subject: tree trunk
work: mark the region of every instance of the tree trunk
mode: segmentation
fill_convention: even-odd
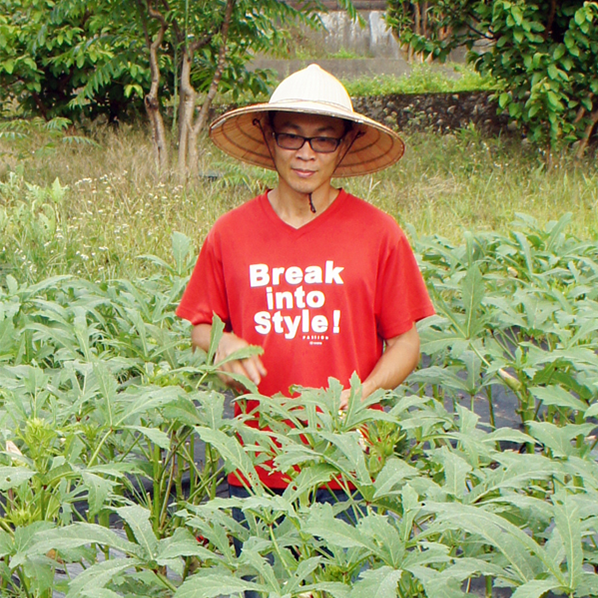
[[[192,45],[184,52],[181,71],[180,88],[180,100],[179,117],[180,121],[179,136],[179,175],[184,176],[188,173],[196,173],[198,164],[198,155],[197,140],[199,135],[206,127],[211,104],[217,92],[226,60],[226,52],[229,28],[236,0],[227,0],[224,19],[220,30],[221,40],[216,67],[209,90],[196,119],[194,121],[195,109],[195,103],[197,95],[190,81],[191,69],[194,51],[210,40],[205,39]]]
[[[590,138],[592,133],[598,122],[598,109],[593,111],[590,115],[590,122],[586,128],[583,138],[580,140],[579,145],[576,152],[576,158],[581,159],[589,143]]]
[[[150,61],[151,83],[150,90],[144,99],[144,103],[150,122],[151,126],[155,160],[159,172],[164,172],[168,167],[168,150],[165,126],[160,108],[159,98],[160,72],[158,60],[158,50],[163,40],[168,25],[162,14],[148,6],[150,16],[160,21],[160,28],[154,40],[149,46],[150,54]]]
[[[190,81],[191,67],[195,47],[192,45],[184,50],[181,67],[180,86],[179,123],[178,171],[182,178],[186,175],[188,163],[187,161],[188,155],[189,140],[195,106],[196,93]]]
[[[197,147],[197,138],[207,125],[210,107],[218,89],[226,59],[226,53],[229,27],[236,0],[228,0],[223,24],[221,34],[222,39],[219,51],[217,64],[211,84],[198,116],[189,134],[189,163],[193,171],[196,167],[198,162]]]

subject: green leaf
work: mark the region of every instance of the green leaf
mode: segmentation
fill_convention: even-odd
[[[350,598],[371,598],[375,596],[377,598],[396,598],[397,594],[397,585],[402,576],[402,570],[396,570],[386,566],[373,569],[369,569],[362,571],[350,594]]]
[[[566,48],[563,43],[559,43],[555,48],[553,52],[553,59],[556,61],[560,60],[565,54],[566,52]]]
[[[556,93],[552,91],[548,91],[546,96],[548,101],[548,105],[553,109],[557,111],[563,110],[563,105],[559,98],[559,97]]]
[[[177,274],[184,275],[187,269],[187,264],[192,248],[192,242],[187,236],[179,232],[173,232],[171,236],[172,247],[172,251],[176,266]]]
[[[128,425],[123,428],[136,431],[138,432],[160,448],[166,450],[170,450],[171,442],[169,435],[158,428],[149,428],[142,426]]]
[[[454,452],[449,451],[447,447],[443,447],[439,452],[437,456],[438,460],[443,464],[444,468],[445,483],[443,487],[447,492],[457,497],[463,497],[466,489],[466,476],[473,469],[464,459]]]
[[[19,486],[23,483],[29,480],[37,473],[25,467],[17,466],[13,467],[7,466],[0,466],[0,490],[5,491]]]
[[[580,583],[583,573],[583,566],[584,558],[582,546],[582,536],[581,525],[578,508],[572,497],[565,495],[562,503],[558,501],[559,497],[553,498],[554,506],[554,514],[555,522],[565,548],[567,570],[568,572],[568,587],[569,591],[574,592]]]
[[[404,460],[395,458],[388,459],[383,468],[377,477],[374,484],[376,491],[374,497],[377,499],[386,496],[399,494],[405,481],[420,475],[419,470],[405,462]]]
[[[106,420],[107,427],[114,427],[116,416],[114,403],[117,393],[117,383],[114,377],[103,362],[97,362],[93,364],[93,374],[103,400],[102,406]]]
[[[303,582],[307,580],[320,564],[322,559],[321,557],[310,557],[310,558],[300,561],[294,576],[285,585],[285,591],[289,593],[293,593],[298,590]]]
[[[106,505],[107,498],[109,497],[116,483],[112,481],[86,471],[83,471],[82,476],[84,484],[88,491],[88,497],[89,515],[92,517],[98,514]]]
[[[521,583],[526,583],[536,578],[536,572],[540,565],[538,558],[548,570],[558,578],[563,578],[558,565],[550,560],[542,547],[538,544],[523,531],[502,517],[488,512],[481,508],[455,503],[431,503],[426,503],[426,510],[437,515],[438,523],[449,523],[452,529],[467,532],[483,539],[485,543],[499,550],[508,563],[514,577]]]
[[[320,436],[336,446],[342,454],[348,461],[348,465],[342,464],[342,469],[349,475],[354,474],[359,482],[365,484],[370,484],[371,480],[365,459],[364,450],[360,444],[361,436],[357,431],[347,432],[339,434],[321,431]]]
[[[579,436],[587,436],[595,427],[594,423],[580,425],[568,424],[563,427],[558,427],[550,422],[543,422],[529,421],[528,425],[531,435],[543,444],[553,452],[555,456],[562,457],[573,456],[577,451],[576,447],[572,444],[572,440]]]
[[[158,548],[158,541],[153,531],[150,521],[150,511],[138,505],[133,505],[116,509],[116,512],[124,521],[128,525],[139,545],[143,550],[148,560],[153,560],[156,556]]]
[[[220,430],[214,430],[200,426],[195,428],[197,433],[203,441],[214,446],[224,461],[228,472],[232,471],[239,470],[251,484],[259,487],[259,480],[252,462],[243,447],[237,439],[228,436]]]
[[[214,361],[214,358],[217,351],[220,340],[224,331],[224,324],[220,318],[215,314],[213,316],[210,340],[210,343],[207,355],[207,363],[211,365]]]
[[[294,478],[292,483],[285,491],[284,496],[290,503],[296,500],[303,494],[316,488],[323,486],[330,481],[336,472],[335,468],[326,464],[318,464],[311,466],[302,468],[298,475]]]
[[[119,558],[101,562],[86,569],[75,577],[70,583],[68,592],[65,598],[78,598],[84,590],[91,588],[102,589],[115,578],[130,569],[143,565],[142,561],[132,558]]]
[[[81,596],[83,596],[86,598],[122,598],[121,595],[111,590],[104,588],[93,588],[89,589],[85,589],[81,592]]]
[[[523,21],[523,14],[520,7],[516,5],[512,5],[511,10],[511,14],[515,22],[518,26],[521,26]]]
[[[598,416],[598,402],[595,402],[585,411],[584,416],[585,420],[586,419]]]
[[[6,277],[6,282],[8,289],[9,295],[16,295],[18,291],[19,287],[19,285],[15,278],[10,274],[9,273]]]
[[[370,543],[361,531],[353,525],[351,525],[342,520],[335,518],[331,505],[325,504],[323,505],[318,505],[310,510],[310,515],[304,526],[304,530],[308,533],[321,538],[328,543],[344,548],[365,548],[370,550]]]
[[[572,409],[583,412],[586,411],[587,405],[559,386],[550,386],[546,387],[532,387],[529,389],[533,396],[540,400],[546,405],[553,405]]]
[[[165,565],[173,559],[180,557],[185,557],[194,556],[203,561],[218,560],[217,554],[201,545],[198,541],[196,537],[191,534],[190,531],[184,528],[176,528],[173,535],[159,541],[158,551],[156,558],[157,565]]]
[[[462,284],[463,302],[466,315],[466,322],[465,327],[467,338],[474,338],[478,331],[480,322],[477,317],[477,313],[485,294],[484,283],[482,276],[477,263],[470,265]]]
[[[219,596],[235,596],[242,595],[246,590],[251,590],[259,592],[264,590],[263,586],[254,582],[245,580],[234,576],[227,569],[213,570],[204,570],[200,569],[197,573],[189,577],[177,590],[174,594],[172,598],[215,598]]]
[[[550,78],[554,80],[558,80],[559,78],[559,71],[557,67],[553,64],[552,63],[548,65],[547,71]]]
[[[552,579],[548,579],[546,580],[532,580],[518,587],[512,595],[511,598],[542,598],[547,592],[558,589],[560,586],[556,580]]]
[[[95,524],[79,523],[53,529],[47,529],[49,524],[45,522],[45,528],[38,529],[28,526],[36,534],[19,543],[19,552],[12,558],[15,568],[31,557],[44,555],[52,549],[67,551],[91,544],[95,544],[116,549],[129,555],[138,555],[139,547],[123,538],[110,529]]]

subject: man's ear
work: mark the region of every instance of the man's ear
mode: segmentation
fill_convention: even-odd
[[[253,124],[260,129],[265,143],[269,150],[272,154],[274,141],[273,136],[273,129],[271,125],[267,112],[258,118],[254,118]]]
[[[343,141],[346,145],[346,146],[350,146],[354,143],[357,138],[362,137],[365,133],[364,128],[359,125],[355,124],[344,136]]]

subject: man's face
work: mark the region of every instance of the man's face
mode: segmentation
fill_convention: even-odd
[[[307,194],[312,193],[323,186],[329,185],[335,169],[347,148],[348,138],[344,139],[334,151],[327,153],[315,151],[307,141],[298,149],[284,149],[277,144],[274,138],[269,136],[268,141],[281,182],[297,192]],[[345,124],[341,120],[325,116],[279,112],[273,116],[273,132],[279,134],[296,135],[308,138],[319,137],[341,139],[345,134]],[[318,147],[317,142],[313,143]]]

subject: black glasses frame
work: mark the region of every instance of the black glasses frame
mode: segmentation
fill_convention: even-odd
[[[292,150],[296,151],[302,148],[306,142],[308,142],[312,150],[317,153],[332,153],[336,151],[344,138],[344,136],[339,138],[322,136],[306,137],[300,135],[288,133],[283,133],[272,131],[272,134],[278,146],[283,149]],[[330,149],[322,149],[314,146],[314,141],[318,147],[318,142],[327,143],[334,142],[334,147]],[[293,144],[293,140],[301,140],[301,143],[295,147]],[[291,142],[290,144],[284,142],[285,139]]]

